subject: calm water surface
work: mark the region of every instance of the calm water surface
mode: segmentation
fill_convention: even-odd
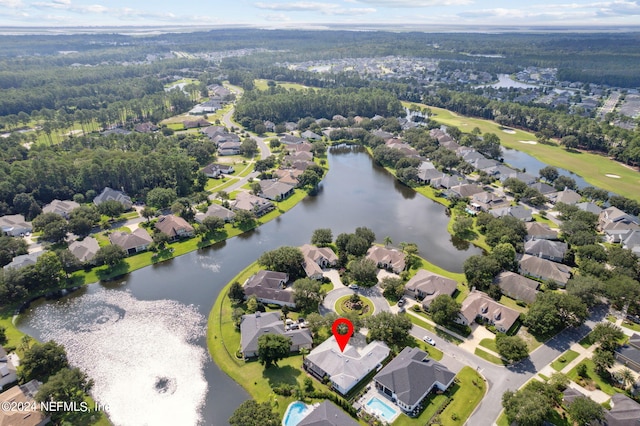
[[[358,226],[367,226],[374,230],[379,242],[389,235],[396,245],[402,241],[418,243],[421,256],[446,269],[460,273],[464,259],[481,251],[452,240],[446,229],[448,221],[444,207],[416,194],[400,184],[382,169],[373,165],[369,156],[355,148],[334,148],[329,155],[330,169],[317,196],[309,197],[284,215],[254,231],[206,249],[193,252],[161,264],[138,270],[115,282],[93,284],[60,301],[37,303],[21,317],[19,329],[43,340],[52,339],[66,345],[72,363],[86,371],[95,381],[94,395],[100,403],[109,405],[111,421],[119,425],[225,425],[236,407],[249,395],[216,367],[208,355],[204,337],[207,316],[221,288],[263,252],[284,245],[300,245],[308,242],[315,228],[330,227],[335,237],[342,232],[352,232]]]

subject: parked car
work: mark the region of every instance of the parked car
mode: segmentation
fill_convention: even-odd
[[[436,342],[430,337],[429,336],[425,336],[423,339],[423,341],[433,346],[436,346]]]
[[[347,287],[353,290],[358,290],[359,288],[360,287],[356,284],[351,284]]]
[[[406,303],[406,299],[402,298],[398,300],[397,304],[400,308],[401,307]]]

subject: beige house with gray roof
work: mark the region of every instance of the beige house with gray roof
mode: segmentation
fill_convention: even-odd
[[[396,249],[391,249],[380,246],[373,246],[367,251],[366,258],[372,260],[378,267],[386,269],[391,269],[393,272],[398,273],[402,272],[406,266],[405,259],[406,257],[404,253]]]
[[[493,299],[485,293],[473,290],[462,303],[461,311],[456,322],[465,325],[471,325],[477,318],[481,318],[494,326],[500,332],[507,332],[513,325],[520,316],[520,312],[503,305]]]
[[[95,238],[91,237],[86,237],[81,241],[73,241],[68,247],[71,253],[81,262],[85,263],[91,261],[100,248],[98,242]]]
[[[406,294],[417,300],[421,300],[423,308],[427,311],[432,301],[438,296],[444,294],[451,296],[457,291],[457,282],[453,280],[424,269],[420,269],[405,285],[405,294]]]

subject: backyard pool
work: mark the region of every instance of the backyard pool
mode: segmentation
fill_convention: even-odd
[[[367,411],[379,417],[383,420],[388,423],[392,423],[399,414],[398,410],[376,397],[373,397],[366,403]]]
[[[288,407],[284,415],[282,423],[283,426],[297,426],[300,421],[305,417],[312,411],[312,407],[309,406],[300,401],[293,401]]]

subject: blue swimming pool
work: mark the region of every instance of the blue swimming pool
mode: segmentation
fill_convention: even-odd
[[[386,422],[391,423],[399,413],[396,409],[381,400],[376,397],[372,397],[367,403],[368,410],[367,411],[380,417]]]
[[[299,422],[311,412],[311,407],[307,406],[307,405],[300,401],[295,401],[288,406],[288,407],[283,418],[282,425],[285,426],[297,426]]]

